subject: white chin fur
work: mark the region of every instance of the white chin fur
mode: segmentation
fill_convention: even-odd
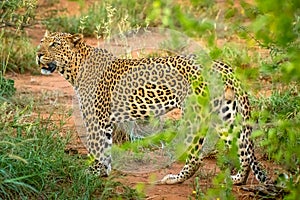
[[[50,75],[51,73],[49,70],[45,69],[41,69],[41,73],[44,75]]]

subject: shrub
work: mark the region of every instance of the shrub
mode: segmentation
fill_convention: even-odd
[[[0,70],[4,75],[7,70],[19,72],[23,72],[28,69],[32,70],[33,66],[34,60],[35,49],[28,39],[24,36],[23,31],[24,28],[33,25],[35,19],[35,15],[36,1],[34,0],[23,1],[15,0],[9,1],[0,1],[0,37],[1,41],[0,46]]]

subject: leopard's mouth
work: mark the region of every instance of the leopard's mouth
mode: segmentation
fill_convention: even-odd
[[[56,62],[51,62],[46,65],[48,67],[43,66],[41,69],[41,73],[45,75],[48,75],[54,72],[56,68],[57,67]]]

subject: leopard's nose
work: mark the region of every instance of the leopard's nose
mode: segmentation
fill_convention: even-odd
[[[45,54],[41,53],[37,53],[36,62],[39,66],[40,65],[40,61],[41,57]]]

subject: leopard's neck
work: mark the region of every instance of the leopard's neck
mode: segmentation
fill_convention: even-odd
[[[92,47],[87,45],[87,44],[82,43],[75,56],[72,63],[71,69],[73,69],[73,71],[72,75],[74,75],[71,79],[69,76],[69,82],[76,88],[81,86],[83,81],[94,80],[94,81],[99,79],[100,77],[104,76],[108,76],[108,74],[104,75],[103,73],[109,71],[111,66],[112,61],[116,59],[116,57],[110,52],[105,49]]]
[[[66,73],[65,71],[61,72],[61,73],[68,82],[70,82],[73,87],[75,87],[77,86],[77,82],[80,70],[85,66],[86,60],[88,60],[91,54],[93,53],[94,49],[94,48],[88,45],[83,42],[76,44],[74,48],[75,49],[72,55],[71,61],[73,61],[68,64],[70,66],[65,69],[67,69]]]

